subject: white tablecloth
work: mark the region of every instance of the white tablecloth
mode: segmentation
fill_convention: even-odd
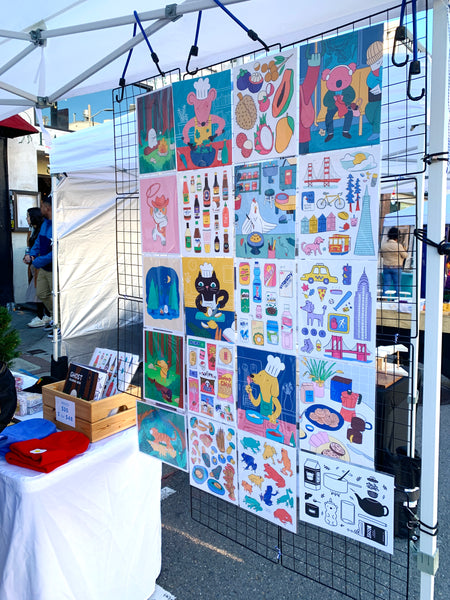
[[[0,460],[0,600],[147,600],[153,592],[161,566],[161,536],[160,497],[161,463],[137,450],[136,428],[132,428],[89,446],[87,451],[49,474],[44,474],[7,464],[4,458]]]

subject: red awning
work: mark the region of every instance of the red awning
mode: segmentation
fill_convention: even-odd
[[[19,115],[15,115],[4,120],[0,121],[0,136],[3,137],[12,138],[34,133],[38,133],[38,130]]]

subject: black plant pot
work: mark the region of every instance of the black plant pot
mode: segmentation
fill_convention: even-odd
[[[0,432],[11,422],[17,407],[17,396],[14,377],[5,362],[0,361]]]

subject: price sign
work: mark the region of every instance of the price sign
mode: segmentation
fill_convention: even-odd
[[[55,402],[56,420],[60,422],[70,426],[75,427],[75,402],[55,396]]]

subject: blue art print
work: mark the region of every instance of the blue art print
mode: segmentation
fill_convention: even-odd
[[[281,159],[277,158],[266,162],[236,165],[234,170],[235,178],[235,234],[236,256],[246,258],[270,258],[290,259],[295,257],[295,228],[297,201],[296,191],[297,183],[297,162],[296,158]]]
[[[358,148],[311,154],[299,158],[299,177],[300,199],[298,214],[299,253],[300,257],[316,257],[322,260],[346,256],[365,257],[376,261],[378,253],[377,247],[379,215],[379,178],[380,146],[370,146]]]
[[[382,89],[383,43],[384,26],[381,24],[335,37],[306,44],[300,47],[300,66],[299,153],[319,152],[379,143],[380,135]]]
[[[181,287],[181,262],[179,258],[149,254],[143,254],[144,305],[144,327],[162,329],[179,332],[183,331],[183,314],[181,308],[181,300],[182,296]]]
[[[138,401],[137,404],[137,419],[139,450],[144,453],[154,457],[179,469],[186,471],[188,470],[187,459],[187,447],[185,415],[167,410]]]
[[[375,364],[376,297],[377,267],[376,261],[347,262],[341,258],[326,262],[303,259],[298,262],[298,312],[299,350],[303,355],[341,360]]]
[[[229,70],[202,77],[180,81],[173,84],[174,113],[175,117],[175,135],[177,150],[177,170],[182,171],[186,170],[227,165],[232,163],[231,128],[231,72]]]
[[[238,429],[252,433],[286,445],[296,447],[296,358],[293,356],[241,347],[237,347],[238,387]]]

